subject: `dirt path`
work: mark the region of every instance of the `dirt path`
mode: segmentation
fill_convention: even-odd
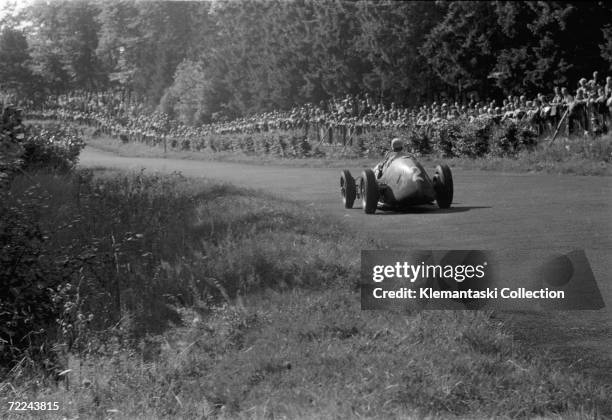
[[[115,167],[167,172],[179,171],[187,176],[211,178],[265,191],[300,202],[343,220],[349,228],[361,231],[365,236],[378,238],[390,249],[482,249],[495,251],[501,267],[513,267],[509,273],[518,286],[529,281],[530,269],[557,251],[584,249],[607,307],[597,311],[549,312],[502,311],[497,315],[512,325],[518,337],[577,368],[588,371],[607,382],[612,382],[612,177],[591,177],[538,174],[509,174],[494,172],[456,170],[453,174],[455,185],[455,201],[452,208],[444,211],[422,208],[406,213],[378,213],[374,216],[366,215],[358,208],[347,210],[340,204],[338,183],[339,173],[338,169],[299,168],[173,159],[122,157],[88,147],[81,155],[81,166],[96,166]],[[360,168],[349,168],[357,174]]]

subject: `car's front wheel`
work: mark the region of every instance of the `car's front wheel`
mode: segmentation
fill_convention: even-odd
[[[379,195],[378,187],[376,179],[374,172],[370,169],[365,169],[360,180],[360,194],[362,201],[364,212],[368,214],[372,214],[376,211],[378,203]]]

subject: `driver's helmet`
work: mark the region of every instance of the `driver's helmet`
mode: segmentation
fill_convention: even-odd
[[[403,149],[403,142],[398,138],[393,138],[391,142],[391,147],[393,151],[398,152],[402,151]]]

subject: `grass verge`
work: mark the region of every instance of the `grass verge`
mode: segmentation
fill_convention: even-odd
[[[59,401],[56,418],[439,418],[543,417],[586,418],[612,415],[611,389],[521,346],[490,313],[438,311],[418,313],[388,313],[360,311],[357,284],[359,273],[359,249],[377,246],[346,233],[339,225],[299,206],[256,192],[175,175],[165,176],[103,171],[94,178],[86,173],[63,176],[39,173],[14,180],[10,200],[43,204],[46,210],[32,215],[44,230],[51,232],[44,252],[90,252],[77,277],[79,295],[66,294],[76,309],[62,314],[66,329],[54,337],[61,373],[46,376],[20,365],[4,374],[0,386],[0,406],[8,418],[35,418],[36,412],[8,412],[9,401]]]
[[[516,157],[506,157],[488,156],[480,158],[459,157],[443,158],[432,155],[426,155],[418,158],[425,165],[436,165],[442,160],[456,168],[471,170],[480,170],[510,172],[539,172],[561,174],[605,176],[612,176],[612,166],[609,161],[612,157],[612,135],[592,139],[578,138],[558,138],[549,148],[545,139],[534,150],[520,152]],[[162,146],[149,146],[139,143],[123,143],[119,140],[103,135],[92,136],[93,130],[85,129],[87,144],[98,149],[129,157],[163,157],[181,159],[212,160],[263,165],[282,165],[302,167],[325,167],[340,168],[352,166],[372,167],[379,157],[378,156],[360,157],[344,151],[340,148],[328,147],[325,157],[287,158],[272,156],[248,155],[241,152],[226,152],[192,151],[169,149],[165,152]]]

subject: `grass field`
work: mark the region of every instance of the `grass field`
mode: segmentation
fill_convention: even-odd
[[[0,384],[0,405],[3,418],[40,418],[39,412],[8,412],[9,401],[58,401],[61,410],[50,414],[56,418],[471,418],[604,418],[612,415],[612,386],[593,381],[541,352],[533,352],[516,340],[493,313],[452,311],[410,312],[372,312],[359,310],[359,249],[374,249],[379,245],[345,231],[340,225],[298,205],[259,192],[172,175],[115,172],[101,169],[93,177],[85,172],[74,175],[30,174],[13,181],[11,200],[44,204],[45,210],[31,215],[50,236],[44,252],[68,254],[90,250],[93,254],[80,272],[78,311],[65,314],[76,328],[53,337],[61,373],[47,376],[24,363],[5,373]],[[70,343],[70,350],[57,344]]]
[[[455,157],[451,158],[439,158],[430,154],[419,158],[423,164],[436,164],[443,160],[454,168],[515,172],[540,172],[564,174],[608,176],[612,176],[612,135],[592,139],[577,138],[558,138],[548,147],[548,139],[543,139],[534,151],[522,151],[515,157],[504,157],[488,156],[480,158]],[[87,144],[99,149],[113,152],[122,156],[145,157],[164,157],[203,160],[214,160],[250,163],[260,165],[270,164],[309,167],[327,167],[340,168],[356,165],[372,167],[378,158],[373,156],[367,158],[350,156],[342,152],[342,148],[327,147],[326,157],[284,158],[272,156],[249,155],[239,152],[230,152],[190,151],[169,149],[165,152],[162,146],[154,147],[139,143],[123,143],[119,140],[103,135],[92,136],[93,130],[85,129]]]

